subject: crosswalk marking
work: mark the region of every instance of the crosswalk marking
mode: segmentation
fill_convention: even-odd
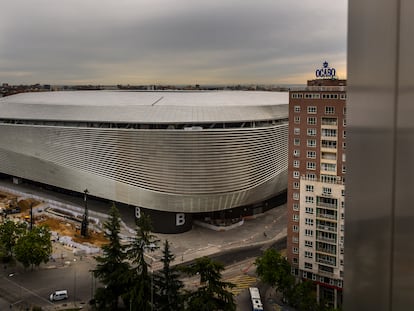
[[[230,282],[234,284],[235,286],[234,288],[230,289],[230,293],[231,292],[236,296],[242,292],[243,290],[248,288],[255,284],[257,282],[257,278],[247,275],[239,275],[225,280],[226,282]]]

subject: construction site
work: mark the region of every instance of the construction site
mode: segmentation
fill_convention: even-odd
[[[2,220],[10,219],[17,222],[25,222],[35,225],[44,225],[49,227],[52,233],[52,238],[57,239],[61,237],[66,237],[66,240],[72,240],[74,245],[79,244],[89,245],[100,248],[107,241],[100,227],[101,225],[98,220],[92,217],[88,217],[90,228],[86,236],[81,234],[81,226],[83,215],[79,212],[74,212],[70,210],[53,206],[40,200],[33,198],[22,197],[17,194],[14,194],[0,190],[0,216]]]

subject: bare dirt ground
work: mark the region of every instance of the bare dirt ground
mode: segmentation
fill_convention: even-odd
[[[68,220],[63,220],[55,218],[43,214],[35,217],[35,224],[40,224],[47,225],[51,231],[55,231],[61,236],[70,236],[74,242],[81,243],[89,243],[94,245],[100,247],[108,242],[103,233],[92,230],[89,230],[89,236],[86,238],[81,236],[80,231],[80,222]],[[27,221],[30,219],[30,206],[34,207],[42,203],[32,198],[23,199],[17,202],[18,197],[12,194],[0,191],[0,202],[13,205],[17,204],[21,211],[16,215]]]
[[[109,242],[104,236],[103,232],[97,232],[93,230],[89,230],[89,237],[82,237],[80,233],[80,224],[74,223],[70,221],[62,220],[45,216],[44,214],[36,219],[36,224],[46,225],[53,231],[57,232],[61,236],[70,236],[74,242],[81,243],[89,243],[99,247]]]

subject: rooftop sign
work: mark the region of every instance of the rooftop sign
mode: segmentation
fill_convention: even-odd
[[[330,68],[327,61],[326,60],[323,64],[323,68],[317,69],[316,69],[315,73],[317,78],[328,78],[333,79],[336,75],[336,71],[334,68]]]

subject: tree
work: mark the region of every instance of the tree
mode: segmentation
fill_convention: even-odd
[[[183,309],[183,302],[182,295],[180,291],[183,287],[182,283],[179,279],[179,273],[177,268],[169,266],[174,259],[176,257],[171,253],[168,240],[164,242],[163,256],[161,260],[163,263],[163,269],[158,273],[154,277],[154,284],[156,289],[155,294],[156,297],[155,302],[155,308],[160,311],[181,310]]]
[[[222,277],[221,273],[224,269],[224,265],[218,262],[214,261],[207,257],[200,258],[197,258],[194,265],[182,269],[189,275],[193,275],[200,274],[200,286],[197,291],[188,294],[187,301],[187,310],[191,311],[194,310],[200,311],[215,310],[219,310],[232,311],[236,310],[236,305],[234,299],[234,294],[227,290],[234,287],[233,283],[220,281]]]
[[[275,288],[282,293],[284,299],[288,300],[292,296],[295,283],[295,279],[291,272],[291,267],[287,260],[283,257],[282,257],[280,253],[273,249],[267,249],[262,256],[256,259],[255,263],[257,267],[256,272],[262,281],[270,285]]]
[[[16,223],[10,220],[6,220],[5,222],[0,225],[0,256],[3,260],[8,261],[12,260],[13,256],[13,251],[19,237],[23,235],[23,234],[27,228],[26,224],[22,223]]]
[[[302,280],[296,284],[293,289],[292,294],[290,298],[290,304],[298,310],[303,311],[314,311],[321,310],[317,303],[315,289],[314,291],[314,286],[311,281],[306,280]]]
[[[151,234],[152,228],[150,217],[142,213],[141,212],[141,217],[137,219],[136,224],[137,224],[136,235],[131,243],[127,252],[128,259],[132,261],[132,266],[130,270],[129,288],[129,292],[124,296],[125,300],[129,302],[130,310],[137,310],[144,311],[153,309],[153,280],[151,275],[148,270],[149,265],[145,259],[145,251],[153,252],[157,247],[157,243],[158,241],[152,233]]]
[[[108,239],[109,243],[102,246],[103,254],[102,256],[95,257],[97,264],[96,269],[92,271],[104,286],[104,288],[99,289],[95,297],[100,310],[117,310],[119,297],[124,293],[127,282],[129,268],[129,264],[125,261],[126,257],[125,246],[121,245],[120,232],[120,215],[118,210],[114,204],[109,211],[109,219],[104,223],[105,235]]]
[[[39,266],[41,262],[48,262],[49,259],[52,252],[52,248],[51,235],[49,228],[45,226],[37,226],[30,230],[26,230],[20,238],[19,237],[14,248],[15,255],[17,260],[23,264],[26,268],[30,266]]]

